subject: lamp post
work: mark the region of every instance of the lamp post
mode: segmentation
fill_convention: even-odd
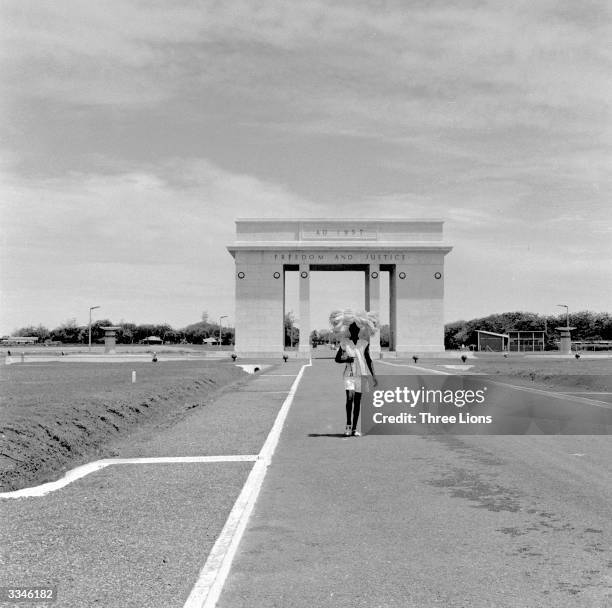
[[[568,305],[562,304],[557,304],[558,307],[562,307],[566,309],[566,326],[557,328],[561,333],[560,340],[560,344],[559,349],[561,353],[569,355],[571,352],[571,330],[575,329],[574,327],[570,327],[569,322],[569,309]]]
[[[557,304],[556,306],[565,308],[566,310],[566,327],[569,327],[569,309],[568,305],[562,304]]]
[[[91,349],[91,330],[92,314],[91,316],[92,310],[94,310],[100,308],[100,306],[94,306],[89,308],[89,316],[88,335],[89,339],[88,340],[88,350],[90,353]]]
[[[219,348],[221,348],[222,336],[222,328],[221,323],[222,319],[227,318],[228,315],[224,315],[219,317]]]

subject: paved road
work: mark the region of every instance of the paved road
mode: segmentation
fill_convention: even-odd
[[[612,437],[586,437],[457,437],[373,436],[345,439],[338,435],[344,424],[340,367],[323,359],[306,370],[219,603],[220,608],[325,606],[368,607],[602,607],[612,605]],[[122,465],[96,472],[47,497],[0,501],[2,583],[56,583],[60,589],[58,607],[181,608],[253,464],[246,463]],[[275,371],[289,376],[260,375],[236,394],[225,395],[170,430],[139,437],[116,453],[122,457],[258,453],[299,366],[292,362]]]
[[[489,437],[435,437],[393,436],[343,439],[337,435],[343,428],[343,396],[337,367],[329,361],[315,361],[302,380],[274,459],[219,603],[220,608],[328,606],[341,607],[492,607],[602,607],[612,605],[612,437],[586,437],[517,436]]]

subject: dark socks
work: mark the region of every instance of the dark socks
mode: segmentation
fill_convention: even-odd
[[[361,393],[356,392],[352,395],[349,395],[349,391],[347,391],[346,402],[346,425],[351,427],[354,432],[356,429],[360,413],[360,409]]]
[[[353,399],[354,394],[352,391],[346,390],[346,406],[345,404],[346,412],[346,425],[351,426],[352,415]]]
[[[353,401],[353,416],[352,431],[356,430],[359,417],[360,413],[360,409],[361,393],[355,393]]]

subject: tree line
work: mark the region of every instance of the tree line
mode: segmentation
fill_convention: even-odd
[[[509,331],[529,331],[546,330],[546,348],[555,349],[559,334],[556,328],[566,324],[566,316],[541,315],[527,312],[507,312],[465,321],[461,320],[445,325],[445,349],[454,349],[477,344],[477,329],[505,334]],[[219,324],[208,322],[208,316],[204,313],[201,321],[176,330],[168,324],[139,324],[123,322],[114,325],[110,319],[97,320],[91,324],[92,343],[101,342],[104,336],[103,326],[119,326],[116,336],[117,344],[137,344],[152,336],[158,337],[166,343],[177,344],[183,343],[200,344],[207,338],[219,338]],[[602,340],[612,340],[612,315],[608,313],[594,313],[587,310],[569,314],[569,325],[576,328],[572,333],[573,340],[597,341]],[[37,336],[40,342],[46,341],[77,344],[88,344],[88,325],[79,325],[74,318],[53,329],[49,329],[42,325],[21,327],[13,332],[13,336]],[[299,341],[299,330],[295,325],[295,316],[291,312],[284,315],[285,347],[296,346]],[[311,331],[310,342],[315,346],[335,341],[331,330],[320,329]],[[231,327],[222,327],[222,344],[229,345],[234,343],[235,330]],[[389,343],[389,325],[382,325],[380,335],[381,346],[386,347]]]
[[[177,344],[200,344],[207,338],[219,338],[219,324],[211,323],[205,320],[192,324],[180,329],[175,329],[168,324],[139,324],[124,322],[114,324],[110,319],[103,319],[92,322],[91,329],[92,343],[102,342],[104,337],[103,327],[114,326],[119,327],[116,333],[116,343],[121,344],[138,344],[152,336],[160,338],[164,343]],[[71,319],[52,330],[42,325],[21,327],[13,332],[11,336],[25,336],[38,337],[39,342],[60,342],[64,344],[87,344],[89,340],[89,325],[78,325],[75,319]],[[234,344],[234,328],[228,327],[222,327],[222,344]]]
[[[555,329],[566,325],[567,319],[565,313],[558,316],[550,315],[542,315],[526,312],[505,312],[467,321],[462,320],[445,325],[445,349],[456,349],[477,344],[477,330],[489,331],[502,334],[511,331],[545,331],[545,347],[552,350],[557,348],[557,343],[560,333]],[[608,313],[597,313],[589,311],[581,311],[569,314],[569,325],[576,328],[572,333],[572,340],[598,341],[603,340],[612,340],[612,316]]]
[[[566,325],[567,319],[565,313],[558,316],[550,315],[542,315],[526,312],[506,312],[468,320],[462,320],[446,324],[445,329],[444,343],[447,350],[454,350],[466,346],[478,345],[477,330],[481,330],[504,334],[510,331],[545,331],[545,348],[552,350],[558,349],[559,332],[555,328]],[[605,340],[612,341],[612,316],[608,313],[597,313],[589,311],[580,311],[569,315],[569,325],[576,328],[572,333],[572,340],[596,341]],[[311,344],[316,345],[336,342],[332,330],[321,329],[312,331],[310,338]],[[385,324],[380,327],[380,343],[383,348],[389,346],[390,336],[390,326]]]
[[[318,330],[313,330],[310,335],[310,341],[313,346],[323,345],[328,343],[335,344],[338,342],[338,336],[330,329],[320,329]],[[381,347],[388,347],[390,342],[390,327],[387,323],[380,326],[380,343]]]

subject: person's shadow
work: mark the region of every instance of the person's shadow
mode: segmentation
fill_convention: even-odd
[[[347,436],[341,433],[324,433],[320,434],[316,433],[311,433],[307,435],[309,436],[307,437],[324,437],[343,438],[347,438]]]

